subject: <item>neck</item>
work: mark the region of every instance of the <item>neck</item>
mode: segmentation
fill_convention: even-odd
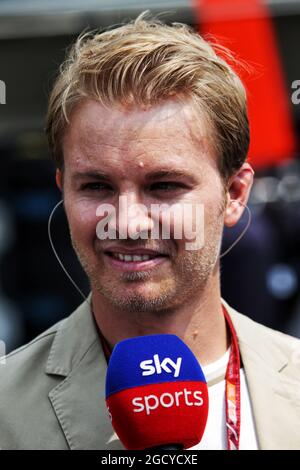
[[[92,291],[92,309],[98,326],[111,348],[118,342],[127,338],[152,334],[174,334],[181,338],[193,352],[202,365],[206,365],[216,360],[224,354],[229,346],[226,324],[221,305],[219,275],[216,279],[212,279],[198,297],[192,300],[188,305],[184,305],[166,314],[159,315],[159,311],[155,314],[124,312],[113,307],[102,294],[94,289]]]

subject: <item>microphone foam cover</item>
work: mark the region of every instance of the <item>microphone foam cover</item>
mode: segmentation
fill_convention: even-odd
[[[151,335],[127,339],[118,343],[113,350],[108,366],[106,381],[106,402],[113,426],[119,438],[125,447],[130,450],[141,450],[157,446],[163,446],[169,444],[176,444],[189,448],[199,443],[204,432],[208,414],[208,391],[206,381],[200,365],[193,353],[181,339],[174,335],[165,334],[163,335]]]

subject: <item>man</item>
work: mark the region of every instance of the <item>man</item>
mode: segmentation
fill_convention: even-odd
[[[56,181],[61,190],[74,249],[90,280],[91,293],[88,299],[70,316],[22,348],[10,354],[1,370],[0,391],[0,447],[4,449],[123,449],[112,428],[105,407],[105,389],[106,360],[115,344],[123,339],[142,335],[172,333],[178,335],[191,349],[203,367],[209,385],[210,411],[205,434],[196,449],[294,449],[300,447],[299,370],[293,355],[299,346],[299,341],[259,325],[233,310],[220,296],[220,249],[223,227],[237,224],[247,203],[253,179],[253,170],[246,160],[249,138],[245,90],[237,75],[209,44],[183,24],[168,26],[142,15],[133,22],[94,36],[85,35],[77,41],[56,82],[50,98],[47,122],[47,134],[57,170]],[[196,226],[196,233],[203,233],[204,244],[191,250],[185,231],[180,238],[174,236],[182,217],[169,217],[170,238],[149,236],[155,224],[163,225],[163,217],[173,204],[180,207],[203,207],[204,224]],[[110,206],[116,210],[115,236],[102,237],[98,226]],[[230,381],[234,391],[230,406],[234,411],[234,417],[228,409],[225,393]],[[229,359],[237,369],[233,378],[227,366]],[[114,232],[112,219],[107,218],[107,226],[111,236]],[[196,218],[194,213],[187,218],[190,225],[195,226]],[[160,208],[158,212],[149,213],[153,204]]]

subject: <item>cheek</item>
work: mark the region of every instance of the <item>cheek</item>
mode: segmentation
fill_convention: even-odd
[[[65,201],[65,207],[70,228],[72,235],[75,240],[84,243],[92,242],[96,235],[96,227],[98,220],[96,213],[97,205],[92,203],[88,201]]]
[[[218,238],[223,227],[222,210],[222,192],[210,190],[204,194],[200,194],[200,192],[180,207],[180,210],[172,220],[172,236],[177,242],[179,247],[186,250],[191,251],[197,250],[203,248],[208,238]],[[176,233],[182,233],[181,238],[175,237]]]
[[[164,238],[168,238],[176,243],[180,251],[191,246],[190,242],[199,240],[204,237],[204,204],[199,202],[199,197],[186,199],[179,203],[174,204],[168,209],[162,211],[160,220],[163,228]]]

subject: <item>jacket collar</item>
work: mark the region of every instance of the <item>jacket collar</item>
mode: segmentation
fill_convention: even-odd
[[[91,309],[91,292],[86,300],[68,317],[60,323],[53,341],[45,370],[47,374],[59,375],[65,378],[79,364],[83,357],[93,344],[99,342],[95,321]]]
[[[48,395],[61,426],[70,449],[110,450],[123,448],[112,427],[105,407],[105,378],[107,366],[89,303],[92,299],[90,294],[88,301],[80,305],[73,314],[60,324],[54,339],[45,369],[46,373],[62,376],[62,381]],[[222,300],[231,318],[237,333],[241,356],[245,372],[253,409],[260,449],[292,449],[299,448],[300,425],[299,406],[300,401],[299,384],[293,379],[299,375],[290,357],[286,355],[286,348],[282,349],[282,340],[276,344],[276,337],[283,337],[278,333],[270,334],[268,329],[259,325],[237,312]],[[290,345],[290,338],[286,343]]]
[[[125,449],[115,434],[110,421],[105,404],[105,382],[107,365],[100,342],[90,305],[91,293],[87,301],[83,303],[66,319],[60,324],[52,344],[45,371],[48,374],[60,375],[63,379],[49,394],[49,398],[70,449],[79,450]]]

